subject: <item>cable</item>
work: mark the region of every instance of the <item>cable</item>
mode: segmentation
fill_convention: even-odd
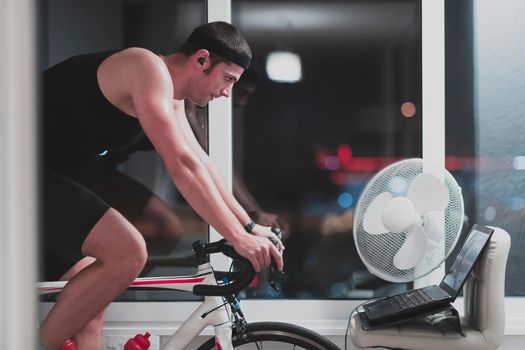
[[[346,330],[344,339],[345,345],[345,350],[347,350],[347,339],[348,333],[350,326],[351,320],[353,315],[357,310],[359,308],[373,301],[378,299],[379,298],[374,298],[363,302],[354,308],[350,314],[349,317]]]
[[[346,330],[345,335],[345,350],[347,350],[347,337],[350,325],[351,320],[353,315],[357,310],[359,308],[366,304],[381,298],[373,298],[362,303],[355,307],[350,314]],[[396,350],[406,350],[404,349],[396,348],[392,348],[384,346],[377,346],[385,349]]]
[[[224,306],[228,304],[228,302],[225,302],[222,304],[206,312],[201,315],[201,318],[205,318],[207,315]],[[223,300],[224,301],[224,297]],[[227,311],[227,308],[226,309]]]

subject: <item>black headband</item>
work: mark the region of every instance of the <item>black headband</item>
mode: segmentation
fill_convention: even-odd
[[[247,70],[250,64],[251,59],[248,55],[240,54],[232,50],[217,40],[204,34],[194,31],[187,40],[188,43],[195,45],[200,48],[203,48],[213,52],[237,64]]]

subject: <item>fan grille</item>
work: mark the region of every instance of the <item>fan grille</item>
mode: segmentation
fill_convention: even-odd
[[[406,234],[389,233],[373,235],[366,232],[363,228],[363,218],[364,214],[376,196],[383,192],[391,192],[394,197],[406,195],[410,183],[415,177],[423,172],[423,159],[415,158],[397,162],[385,168],[371,179],[365,188],[358,201],[354,218],[354,238],[358,253],[370,272],[385,280],[393,282],[408,282],[428,274],[435,269],[443,262],[453,249],[459,237],[463,223],[463,202],[460,188],[455,180],[449,172],[445,170],[444,175],[444,183],[449,193],[449,203],[444,213],[440,212],[430,212],[425,214],[422,221],[427,239],[426,252],[424,259],[414,268],[403,270],[397,269],[393,263],[393,259],[405,240]],[[439,232],[444,232],[444,237],[441,237]],[[444,227],[444,231],[440,231],[439,227]],[[425,245],[420,248],[425,250]]]

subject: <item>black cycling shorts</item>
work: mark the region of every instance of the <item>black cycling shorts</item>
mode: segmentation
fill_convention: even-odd
[[[44,174],[43,223],[44,229],[42,242],[43,250],[42,254],[44,263],[42,274],[46,281],[57,280],[80,260],[85,256],[81,252],[82,245],[90,231],[110,207],[115,209],[131,222],[140,216],[153,194],[147,187],[129,176],[119,171],[116,164],[112,162],[99,162],[67,170],[59,171],[46,168]]]
[[[110,207],[100,198],[86,188],[70,178],[49,169],[45,169],[43,187],[43,236],[41,242],[44,268],[42,272],[45,281],[59,280],[68,270],[84,257],[81,251],[82,245],[90,231]]]

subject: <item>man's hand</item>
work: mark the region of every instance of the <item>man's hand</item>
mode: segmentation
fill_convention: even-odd
[[[278,250],[282,252],[285,248],[285,247],[281,240],[276,234],[272,232],[270,227],[260,226],[262,225],[257,225],[253,228],[252,233],[253,235],[261,237],[265,237],[271,241],[278,249]]]
[[[270,265],[272,257],[273,258],[279,271],[282,271],[284,263],[283,262],[282,252],[266,237],[261,237],[257,235],[244,234],[234,243],[232,242],[234,249],[241,255],[249,260],[252,264],[257,273],[259,272],[264,268]],[[275,238],[276,236],[272,232],[268,230]]]

